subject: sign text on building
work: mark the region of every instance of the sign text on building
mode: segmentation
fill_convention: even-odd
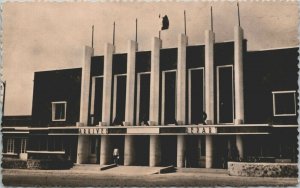
[[[186,130],[188,134],[216,134],[217,132],[217,127],[187,127]]]
[[[79,134],[91,135],[95,135],[108,134],[108,129],[106,128],[79,128]]]

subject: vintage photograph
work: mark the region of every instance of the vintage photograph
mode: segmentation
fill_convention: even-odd
[[[189,1],[162,1],[158,2],[141,0],[128,2],[118,1],[96,1],[48,2],[44,1],[12,2],[8,1],[1,3],[1,113],[2,151],[1,170],[3,186],[51,187],[55,186],[70,187],[204,187],[228,186],[232,187],[263,186],[298,186],[298,113],[299,93],[298,89],[299,53],[298,27],[299,23],[299,2],[295,1]]]

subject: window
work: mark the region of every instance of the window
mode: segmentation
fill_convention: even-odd
[[[64,101],[60,101],[62,102],[52,102],[52,121],[65,121],[66,119],[66,109],[67,103]]]
[[[140,72],[142,73],[138,73],[137,80],[137,90],[136,115],[136,119],[137,125],[146,125],[149,119],[150,98],[150,72]]]
[[[223,65],[221,66],[217,66],[217,123],[220,124],[232,124],[234,120],[234,111],[235,113],[234,104],[234,95],[233,70],[233,65]]]
[[[113,121],[112,125],[122,125],[122,123],[125,119],[125,114],[126,96],[126,74],[116,74],[118,75],[114,75],[114,81],[113,106]]]
[[[188,108],[189,106],[188,113],[188,119],[189,124],[196,124],[203,123],[203,113],[205,110],[205,106],[204,89],[204,70],[203,66],[198,68],[192,68],[188,70]]]
[[[161,109],[162,113],[161,118],[161,123],[162,125],[175,124],[177,123],[176,116],[176,101],[177,92],[176,90],[177,84],[176,86],[177,72],[176,70],[168,70],[166,71],[162,71],[162,96]]]
[[[273,97],[273,115],[276,116],[295,116],[296,114],[296,91],[274,91],[273,93],[272,91]]]
[[[12,138],[9,138],[7,141],[7,149],[6,147],[7,151],[6,149],[7,153],[14,153],[14,141],[16,141]]]
[[[21,153],[26,153],[27,139],[26,138],[22,138],[21,141]]]

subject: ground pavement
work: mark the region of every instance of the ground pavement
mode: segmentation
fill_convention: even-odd
[[[2,181],[5,186],[64,186],[68,187],[81,186],[94,186],[92,187],[101,186],[130,186],[128,187],[137,186],[145,187],[154,186],[203,186],[264,186],[297,186],[297,178],[272,178],[242,177],[229,176],[227,170],[213,169],[204,169],[182,168],[177,170],[176,172],[163,174],[155,174],[159,168],[155,167],[139,167],[135,166],[129,167],[120,166],[111,169],[102,171],[93,169],[91,170],[80,170],[76,169],[66,170],[32,170],[10,169],[2,170]]]

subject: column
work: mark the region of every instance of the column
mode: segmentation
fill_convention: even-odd
[[[106,45],[105,43],[104,56],[104,63],[103,84],[103,95],[102,116],[102,125],[107,126],[109,126],[111,122],[111,111],[112,113],[111,106],[112,86],[112,66],[113,54],[115,49],[114,45],[107,43]],[[110,161],[111,163],[112,155],[112,150],[110,137],[106,135],[102,136],[101,137],[100,158],[100,165],[104,165],[109,163]]]
[[[214,94],[214,46],[215,36],[214,32],[210,30],[206,30],[205,33],[205,111],[207,115],[207,124],[210,125],[214,124]],[[206,138],[206,168],[212,168],[213,158],[213,138],[211,135],[207,135]]]
[[[88,121],[89,115],[88,117],[89,99],[90,82],[91,62],[91,57],[93,56],[94,50],[93,48],[86,46],[84,46],[83,50],[82,69],[81,88],[80,109],[80,117],[79,121],[80,121],[79,125],[82,126],[86,126],[88,125]],[[89,137],[87,136],[80,135],[78,136],[77,157],[77,164],[81,164],[86,163],[88,162],[88,158],[89,150],[88,151],[89,145]]]
[[[155,37],[152,39],[151,50],[151,68],[150,89],[150,98],[149,121],[151,126],[160,124],[159,123],[159,104],[160,72],[160,49],[162,45],[162,41],[159,38]],[[160,164],[161,162],[161,146],[160,137],[157,135],[150,135],[149,158],[149,166],[156,166]]]
[[[205,155],[206,153],[205,166],[207,168],[212,168],[213,162],[213,137],[211,135],[207,135],[205,138],[206,146]]]
[[[150,141],[149,154],[150,152],[149,161],[149,166],[152,167],[159,166],[161,162],[161,141],[159,135],[150,135]]]
[[[234,31],[234,73],[235,93],[235,123],[236,125],[243,124],[244,122],[244,98],[243,77],[243,29],[239,26],[235,26]],[[243,140],[241,135],[237,135],[236,138],[236,143],[239,154],[239,155],[242,159],[243,156]]]
[[[187,124],[186,123],[186,48],[188,40],[187,36],[183,34],[179,34],[178,39],[178,52],[177,73],[177,91],[176,114],[176,119],[179,125]],[[177,167],[184,167],[186,149],[185,146],[186,142],[185,138],[186,139],[184,135],[178,135],[177,138]]]
[[[136,55],[137,43],[134,41],[129,40],[128,45],[127,66],[127,70],[126,91],[126,95],[125,124],[128,125],[133,126],[134,122],[134,109],[135,83],[135,73]],[[134,136],[129,135],[125,135],[124,157],[124,165],[133,165],[135,160],[135,159]]]
[[[177,167],[180,167],[181,168],[185,166],[185,162],[186,146],[186,140],[185,135],[178,135],[177,138]]]
[[[241,135],[236,135],[236,144],[240,159],[241,158],[245,157],[244,156],[243,145],[243,139]]]

